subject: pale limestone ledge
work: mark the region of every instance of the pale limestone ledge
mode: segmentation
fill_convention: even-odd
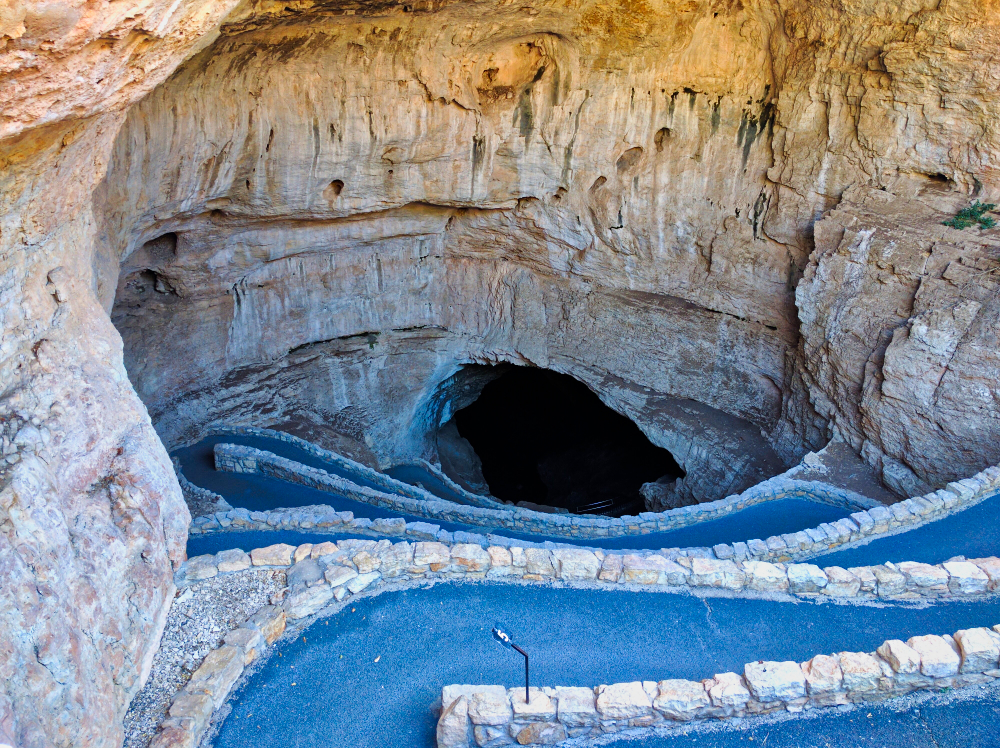
[[[846,518],[790,534],[715,546],[711,548],[681,548],[663,549],[657,554],[647,550],[635,550],[632,555],[648,557],[655,555],[675,561],[683,557],[700,557],[710,559],[780,563],[808,559],[836,548],[848,547],[914,528],[969,507],[993,494],[1000,486],[1000,467],[991,467],[970,478],[953,483],[934,493],[905,500],[889,507],[879,506],[852,514]],[[241,508],[197,518],[190,529],[192,534],[229,530],[272,529],[340,530],[352,533],[401,536],[414,540],[436,540],[447,544],[468,543],[509,547],[513,546],[554,548],[558,545],[550,542],[533,544],[493,534],[485,535],[463,532],[451,533],[430,522],[407,522],[402,518],[355,518],[352,512],[337,512],[331,506],[316,506],[253,512]],[[435,504],[449,508],[442,520],[466,522],[470,516],[481,522],[486,509],[462,506],[438,500]],[[552,532],[553,527],[579,527],[587,518],[539,514],[552,526],[520,527],[521,531]],[[410,513],[421,508],[421,502],[403,499],[408,504],[399,510]],[[837,577],[832,588],[854,583]],[[642,525],[644,514],[637,518],[621,518],[625,523],[635,519]],[[651,525],[659,514],[649,513]],[[731,505],[740,509],[745,506],[737,503]],[[588,548],[591,552],[600,553],[600,549]]]
[[[950,688],[982,684],[1000,677],[1000,627],[962,630],[951,636],[924,635],[904,641],[888,640],[871,653],[846,652],[816,656],[805,662],[755,662],[746,664],[742,673],[721,673],[699,682],[677,679],[600,685],[594,688],[532,688],[526,703],[524,689],[499,686],[448,685],[442,689],[442,709],[437,728],[437,748],[491,748],[504,745],[553,745],[569,739],[628,730],[679,725],[694,720],[721,720],[782,711],[793,712],[856,703],[873,703],[920,690]]]

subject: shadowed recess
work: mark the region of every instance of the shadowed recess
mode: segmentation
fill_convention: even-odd
[[[677,479],[685,474],[668,451],[652,444],[634,423],[604,405],[596,394],[572,377],[543,369],[515,367],[487,384],[476,401],[455,414],[459,434],[470,442],[482,463],[482,473],[493,495],[502,500],[555,507],[578,513],[599,513],[617,516],[644,510],[640,489],[643,483]]]

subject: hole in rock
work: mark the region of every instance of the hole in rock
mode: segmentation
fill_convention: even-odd
[[[335,200],[342,193],[344,186],[344,182],[338,179],[332,181],[324,190],[323,195],[326,200],[331,201]]]
[[[482,474],[495,498],[516,504],[522,502],[574,512],[612,515],[633,514],[645,510],[640,490],[642,483],[673,480],[684,475],[671,453],[652,444],[633,422],[609,408],[585,385],[566,375],[543,369],[513,367],[485,385],[476,401],[455,413],[454,422],[460,435],[471,444],[482,464]]]

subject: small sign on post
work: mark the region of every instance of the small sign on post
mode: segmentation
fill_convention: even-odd
[[[530,703],[529,680],[529,657],[527,652],[513,642],[512,637],[501,623],[496,623],[492,630],[492,636],[497,642],[508,649],[513,649],[525,657],[525,704]]]

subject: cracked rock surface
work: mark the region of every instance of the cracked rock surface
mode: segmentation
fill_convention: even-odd
[[[148,677],[173,594],[172,572],[183,559],[189,516],[164,448],[192,440],[216,423],[295,424],[305,433],[336,432],[372,465],[435,455],[437,428],[480,385],[463,379],[462,365],[505,363],[549,367],[580,379],[675,456],[688,475],[673,488],[685,502],[719,498],[788,466],[838,434],[893,493],[917,493],[1000,460],[1000,389],[996,353],[998,232],[940,225],[972,200],[1000,201],[999,0],[752,0],[741,2],[596,0],[512,5],[494,0],[432,3],[175,1],[13,3],[0,7],[0,567],[0,741],[26,747],[120,746],[123,715]]]

